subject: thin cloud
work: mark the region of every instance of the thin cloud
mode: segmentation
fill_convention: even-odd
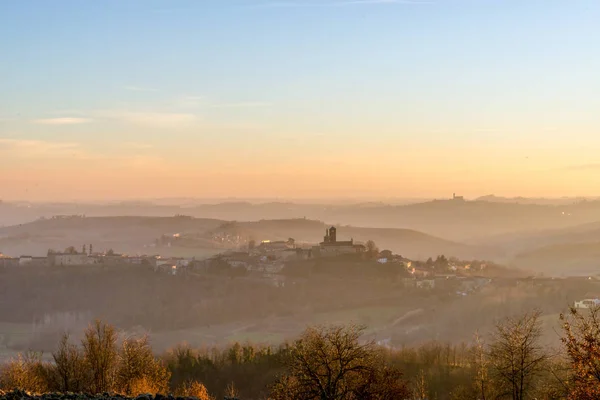
[[[43,125],[72,125],[88,123],[93,120],[85,118],[67,117],[61,117],[63,118],[58,118],[40,119],[34,120],[33,123]]]
[[[56,158],[67,157],[88,158],[88,153],[84,151],[78,143],[68,142],[56,142],[25,139],[16,139],[0,138],[0,154],[6,153],[6,156],[14,156],[22,158],[38,158],[51,157]]]
[[[263,101],[252,101],[230,102],[223,102],[221,103],[213,101],[208,96],[191,95],[183,96],[174,100],[173,105],[179,108],[247,108],[268,107],[272,105],[272,103]]]
[[[125,90],[140,92],[156,92],[159,90],[152,88],[129,85],[124,87]]]
[[[174,106],[181,108],[194,108],[199,107],[206,104],[207,100],[206,96],[183,96],[176,100]]]
[[[199,121],[199,117],[194,114],[186,113],[143,112],[100,112],[98,115],[104,118],[118,120],[127,123],[148,127],[175,128],[189,126]]]

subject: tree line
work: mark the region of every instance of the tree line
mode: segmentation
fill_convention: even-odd
[[[600,399],[600,308],[586,310],[573,309],[560,317],[563,326],[562,351],[554,352],[541,345],[541,314],[536,311],[499,321],[492,335],[486,338],[476,334],[469,344],[455,345],[433,342],[410,348],[387,349],[362,339],[366,327],[357,325],[309,327],[297,340],[275,347],[236,343],[226,348],[194,349],[181,344],[160,356],[155,356],[146,336],[121,338],[114,327],[98,321],[88,327],[80,343],[74,344],[66,334],[62,337],[50,361],[44,361],[40,354],[29,352],[21,355],[7,363],[0,369],[0,388],[5,390],[18,389],[39,393],[56,392],[117,393],[129,396],[150,393],[171,394],[203,400],[214,398],[236,399],[309,400],[391,400],[395,399],[428,400],[556,399],[589,400]]]

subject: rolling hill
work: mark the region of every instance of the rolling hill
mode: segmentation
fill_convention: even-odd
[[[564,276],[574,276],[578,275],[595,276],[600,275],[600,242],[588,242],[584,243],[567,243],[551,245],[542,247],[519,254],[515,257],[512,263],[513,266],[541,272],[547,275]]]
[[[252,239],[257,240],[286,240],[291,237],[298,242],[308,245],[320,242],[328,225],[319,221],[304,219],[263,220],[251,222],[231,222],[214,219],[199,219],[188,217],[91,217],[81,218],[70,218],[47,219],[10,227],[0,228],[0,250],[7,254],[17,256],[21,254],[42,255],[50,248],[61,250],[71,245],[78,248],[84,244],[93,244],[95,250],[106,250],[110,248],[127,253],[148,253],[159,252],[165,255],[179,255],[177,248],[171,247],[157,249],[149,248],[159,236],[177,233],[197,238],[194,246],[188,246],[186,254],[201,256],[205,254],[204,250],[221,251],[227,246],[212,240],[217,234],[225,234],[242,237],[242,242]],[[369,228],[349,226],[339,226],[339,240],[348,240],[352,238],[358,242],[374,240],[381,249],[389,249],[407,257],[420,259],[441,254],[463,258],[488,258],[499,255],[493,248],[478,246],[471,246],[443,239],[410,229],[384,228]]]
[[[434,200],[425,202],[407,204],[363,203],[341,203],[333,204],[278,202],[255,203],[247,202],[225,202],[213,204],[202,204],[191,202],[183,204],[155,204],[150,202],[102,204],[32,204],[0,203],[0,225],[13,225],[45,216],[78,214],[90,217],[127,216],[143,215],[156,217],[183,214],[195,217],[228,221],[247,221],[306,218],[337,224],[378,228],[395,228],[410,229],[461,242],[470,241],[474,243],[483,236],[509,234],[513,232],[567,228],[600,220],[600,201],[587,201],[543,204],[511,202],[485,201]]]
[[[201,219],[181,217],[88,217],[84,218],[72,217],[70,218],[48,219],[38,220],[30,223],[0,228],[0,250],[6,254],[17,256],[22,254],[37,255],[45,255],[48,249],[61,250],[72,245],[78,248],[84,245],[93,244],[94,248],[99,251],[113,249],[120,252],[133,253],[152,253],[148,246],[154,243],[155,239],[163,234],[170,234],[189,231],[195,232],[199,231],[203,232],[221,225],[224,221],[209,219]]]

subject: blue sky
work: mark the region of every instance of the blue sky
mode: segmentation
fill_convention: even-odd
[[[110,182],[119,182],[113,195],[121,197],[161,195],[146,189],[151,181],[177,195],[210,196],[278,195],[282,196],[361,195],[404,196],[441,194],[453,189],[469,194],[597,194],[600,134],[600,2],[593,0],[472,0],[392,1],[312,0],[298,1],[206,0],[184,1],[118,0],[88,1],[0,1],[0,178],[18,189],[14,197],[57,198],[68,196],[47,182],[66,169],[95,177],[96,185],[68,195],[73,198],[105,195]],[[205,181],[204,188],[189,189],[188,181]]]

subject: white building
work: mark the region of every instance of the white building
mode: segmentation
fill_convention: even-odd
[[[587,309],[600,306],[600,299],[584,299],[586,300],[577,301],[574,303],[574,307],[578,309]]]
[[[93,264],[95,260],[86,254],[74,254],[58,253],[52,255],[53,261],[53,265],[58,266],[79,266],[84,265]]]
[[[19,266],[23,266],[32,264],[33,260],[33,257],[29,256],[21,256],[19,259]]]

